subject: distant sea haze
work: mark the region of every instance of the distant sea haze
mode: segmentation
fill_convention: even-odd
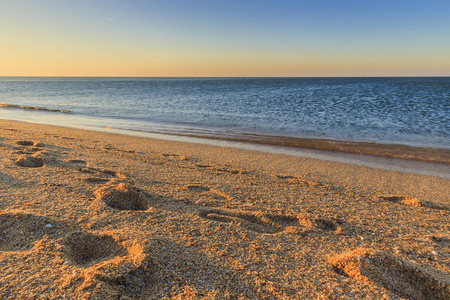
[[[325,140],[329,144],[335,142],[352,147],[375,144],[390,147],[398,145],[450,150],[450,77],[404,78],[61,78],[34,78],[2,77],[0,84],[0,118],[10,119],[75,127],[108,128],[121,129],[125,132],[151,132],[236,140],[301,147],[303,142],[308,147],[314,148]]]

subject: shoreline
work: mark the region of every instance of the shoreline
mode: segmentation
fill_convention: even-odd
[[[348,153],[387,157],[446,164],[450,164],[450,148],[431,146],[412,145],[396,143],[389,141],[382,143],[374,141],[363,141],[341,140],[328,137],[299,137],[284,135],[276,135],[269,133],[259,133],[237,132],[221,129],[212,130],[208,129],[183,127],[181,124],[147,123],[150,129],[142,130],[146,125],[137,120],[131,121],[125,120],[101,119],[73,114],[69,111],[39,107],[23,106],[0,103],[0,108],[21,112],[9,120],[14,121],[35,123],[106,132],[116,132],[120,134],[145,137],[151,137],[155,135],[193,138],[220,141],[226,141],[298,149],[306,149],[326,151],[340,153]],[[44,124],[40,122],[43,114],[47,114],[47,120]]]
[[[450,294],[450,233],[450,179],[382,169],[321,159],[209,145],[154,139],[0,119],[0,271],[1,275],[0,298],[7,299],[48,297],[54,299],[220,299],[225,298],[248,299],[375,299],[424,298],[447,299]],[[394,279],[387,283],[385,275]],[[424,162],[407,161],[414,165]]]
[[[246,134],[228,133],[224,136],[217,135],[181,133],[158,131],[146,131],[117,128],[109,125],[100,124],[92,125],[83,125],[79,122],[70,122],[66,124],[61,123],[68,120],[51,119],[53,121],[39,122],[37,118],[28,121],[13,119],[3,119],[12,121],[85,130],[154,139],[227,147],[271,153],[313,158],[353,164],[403,172],[412,172],[418,174],[450,178],[450,171],[448,167],[450,163],[450,149],[388,144],[382,144],[371,142],[351,142],[314,138],[301,138],[252,134]],[[50,112],[48,116],[54,116],[54,112]]]

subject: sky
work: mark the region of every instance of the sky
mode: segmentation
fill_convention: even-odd
[[[450,1],[446,0],[307,0],[88,0],[0,0],[0,76],[63,76],[210,77],[237,77],[394,76],[450,76]]]

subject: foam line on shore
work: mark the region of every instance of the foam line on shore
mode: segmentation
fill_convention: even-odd
[[[41,107],[32,106],[22,105],[17,105],[5,103],[0,103],[0,108],[18,109],[29,110],[34,111],[32,110],[38,111],[55,112],[66,113],[70,113],[70,111],[68,110],[57,109]]]

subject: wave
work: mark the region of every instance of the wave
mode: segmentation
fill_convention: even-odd
[[[4,103],[0,103],[0,108],[10,108],[15,109],[34,110],[51,112],[68,113],[72,113],[68,110],[56,109],[41,107],[32,106],[20,105],[10,104]]]

